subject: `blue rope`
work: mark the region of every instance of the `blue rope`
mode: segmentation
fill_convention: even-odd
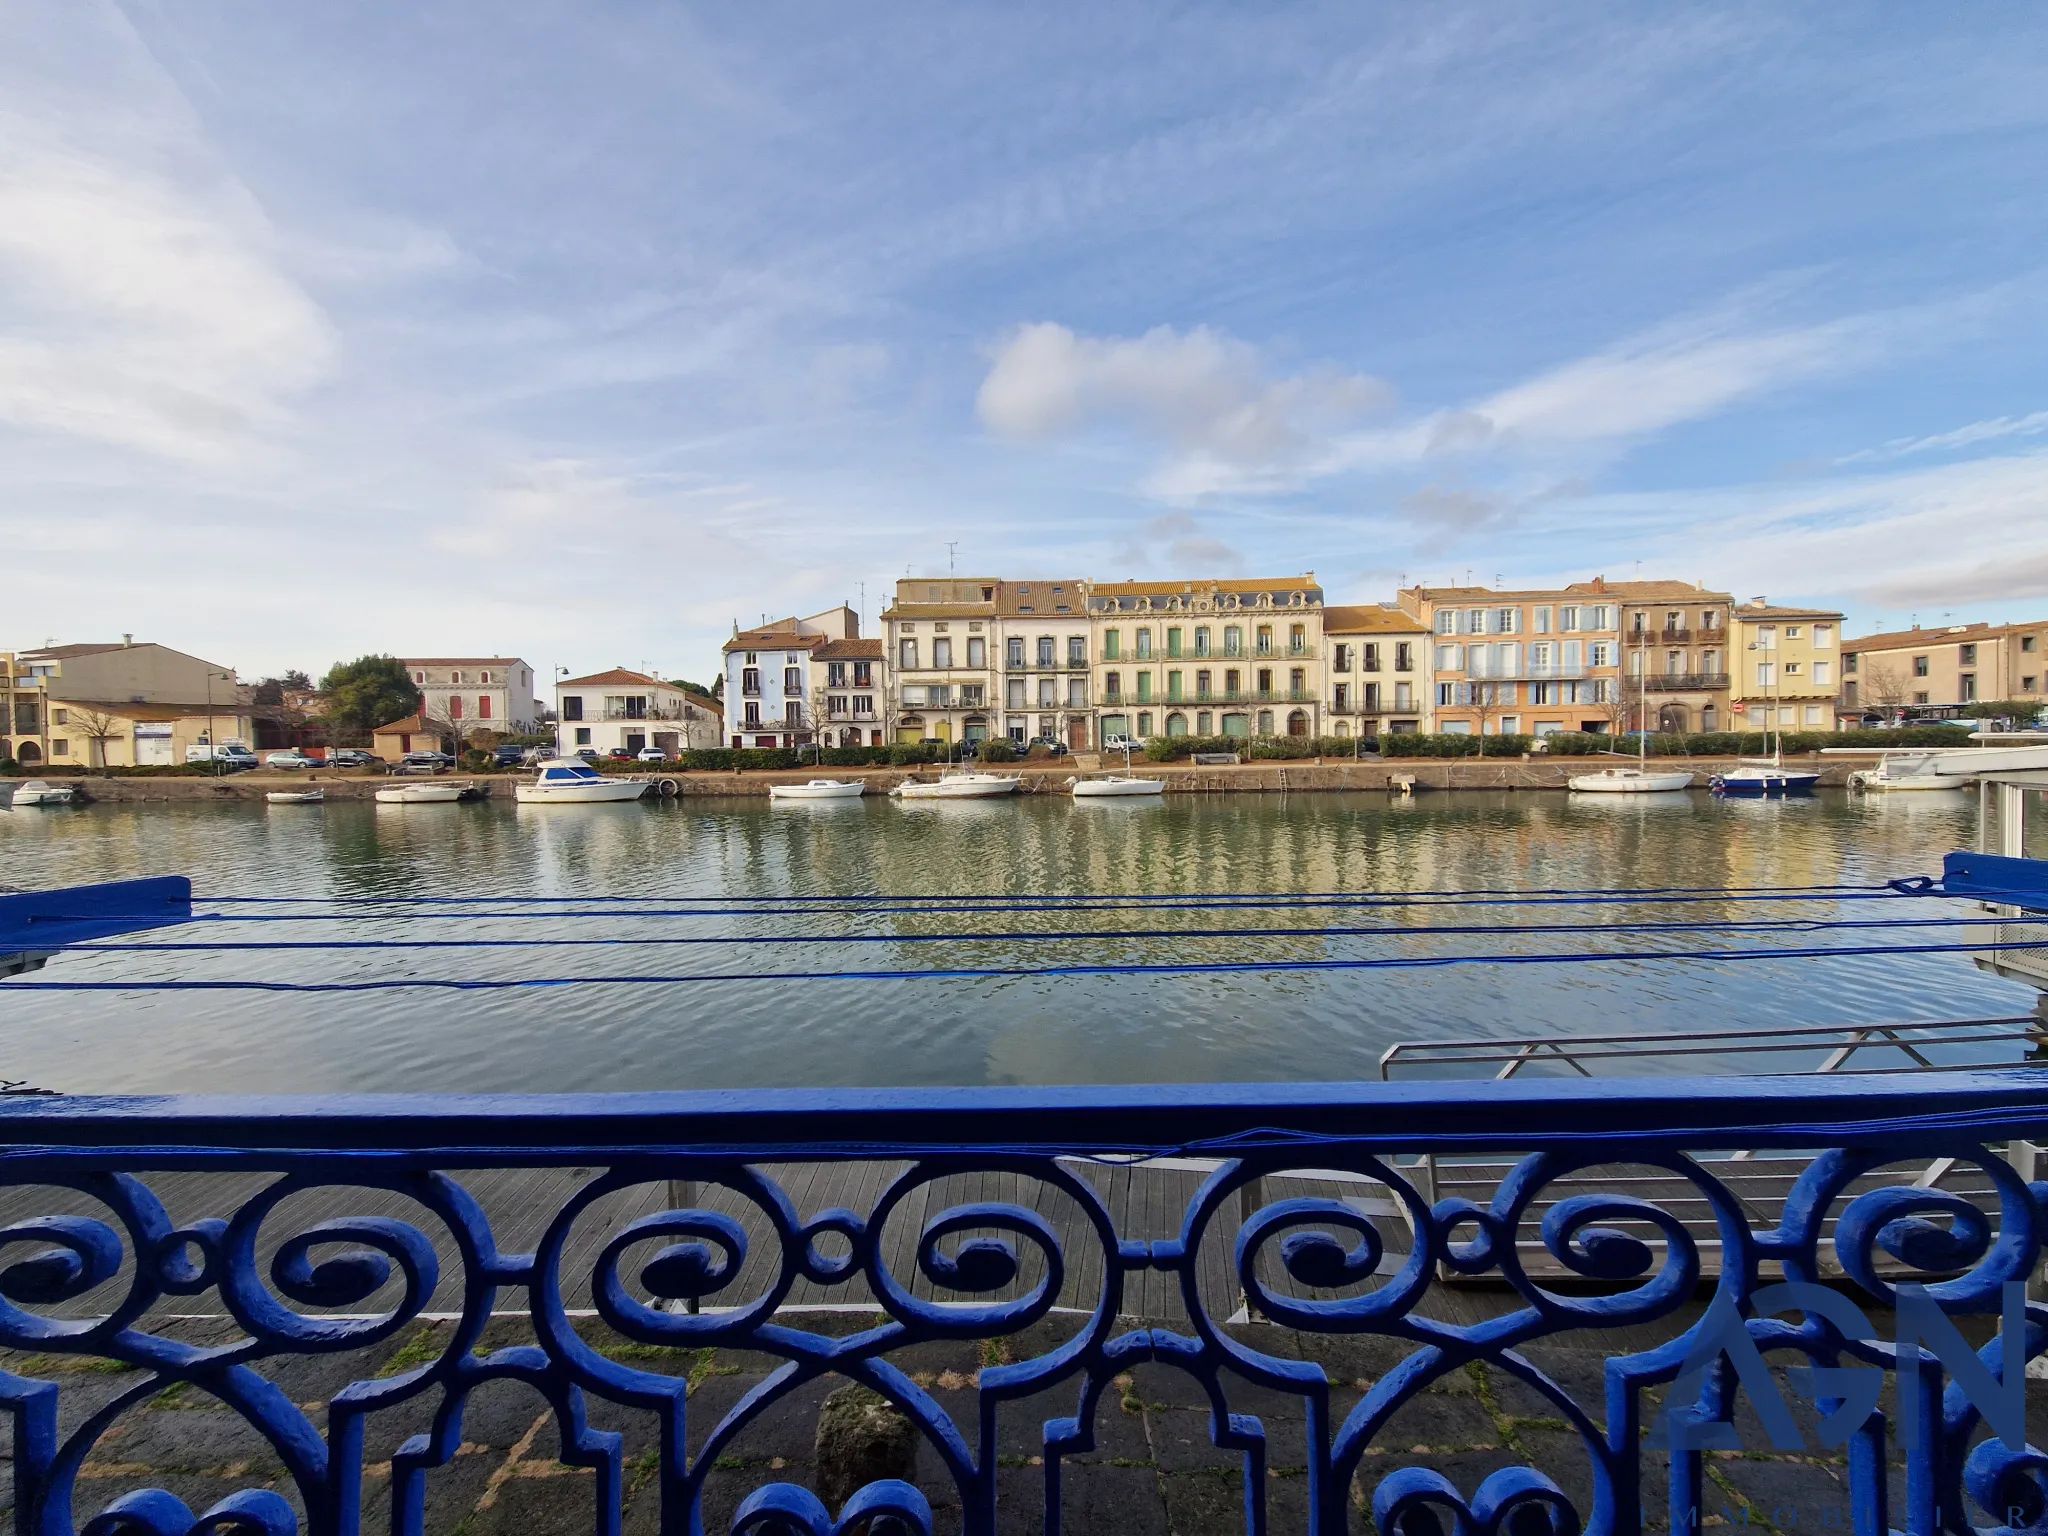
[[[1541,955],[1465,955],[1281,961],[1137,963],[966,968],[631,975],[471,980],[420,978],[343,982],[276,982],[248,980],[94,981],[9,981],[9,991],[54,990],[81,992],[201,991],[250,991],[283,993],[376,992],[415,989],[491,991],[589,986],[734,982],[979,980],[1122,975],[1200,975],[1441,968],[1462,965],[1534,965],[1690,960],[1722,962],[1989,952],[2041,948],[2040,942],[2009,942],[1621,952],[1583,951]]]
[[[1936,918],[1736,920],[1689,923],[1582,923],[1513,925],[1343,926],[1231,929],[1129,929],[875,934],[692,935],[637,938],[579,938],[413,939],[161,942],[88,941],[41,946],[45,952],[129,953],[140,952],[329,951],[396,949],[444,949],[901,943],[1201,939],[1297,939],[1495,935],[1506,936],[1588,933],[1637,934],[1676,932],[1817,932],[2005,925],[2009,919],[1957,917]]]

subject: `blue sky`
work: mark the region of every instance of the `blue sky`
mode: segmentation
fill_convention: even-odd
[[[1397,582],[1664,575],[1848,609],[1854,629],[2040,614],[2048,595],[2048,34],[2033,8],[1876,6],[686,6],[667,0],[287,5],[251,0],[0,0],[0,645],[146,635],[259,673],[379,649],[707,674],[730,623],[881,596],[905,572],[995,573],[1151,577],[1316,571],[1335,600],[1388,598]]]

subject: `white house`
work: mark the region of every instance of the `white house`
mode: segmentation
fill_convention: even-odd
[[[401,659],[422,697],[421,714],[428,720],[460,721],[471,727],[509,733],[530,733],[538,728],[540,711],[534,688],[535,680],[531,666],[518,658],[433,658]]]
[[[880,745],[885,721],[880,645],[858,639],[858,614],[844,605],[807,618],[787,618],[750,630],[737,630],[724,647],[725,736],[733,747],[785,748],[819,739],[832,745]]]
[[[721,708],[717,700],[677,683],[619,667],[604,672],[562,681],[556,685],[557,749],[565,754],[594,749],[602,757],[620,750],[634,755],[653,747],[671,759],[688,750],[716,747],[720,742]]]

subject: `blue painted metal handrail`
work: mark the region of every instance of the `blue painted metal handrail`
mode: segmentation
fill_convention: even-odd
[[[0,1240],[0,1348],[118,1362],[143,1373],[138,1383],[67,1418],[60,1399],[80,1378],[17,1360],[0,1378],[0,1405],[14,1416],[17,1529],[26,1532],[208,1530],[353,1536],[363,1519],[365,1426],[377,1412],[424,1399],[437,1412],[391,1461],[391,1528],[421,1531],[427,1483],[461,1446],[463,1405],[485,1382],[524,1382],[552,1405],[567,1463],[593,1468],[599,1532],[619,1529],[621,1438],[593,1424],[593,1399],[650,1412],[659,1420],[661,1531],[697,1532],[706,1475],[749,1423],[819,1378],[858,1380],[893,1400],[918,1430],[971,1536],[999,1529],[996,1407],[1057,1388],[1071,1409],[1039,1432],[1044,1529],[1058,1531],[1066,1462],[1092,1447],[1107,1387],[1143,1361],[1188,1373],[1210,1405],[1214,1444],[1243,1456],[1244,1528],[1265,1530],[1266,1426],[1232,1400],[1252,1390],[1303,1405],[1311,1529],[1322,1536],[1363,1527],[1347,1495],[1373,1451],[1373,1519],[1382,1536],[1575,1536],[1699,1522],[1704,1452],[1655,1448],[1645,1393],[1679,1378],[1708,1321],[1734,1313],[1739,1332],[1780,1362],[1898,1369],[1893,1345],[1860,1338],[1826,1308],[1785,1317],[1762,1286],[1819,1280],[1831,1260],[1871,1305],[1893,1305],[1902,1263],[1946,1313],[1994,1313],[2040,1261],[2048,1197],[1991,1144],[2048,1138],[2048,1096],[2032,1070],[1935,1077],[708,1093],[592,1097],[146,1098],[0,1100],[0,1160],[14,1215]],[[1916,1349],[1918,1396],[1938,1428],[1909,1451],[1903,1488],[1887,1487],[1883,1414],[1848,1425],[1853,1527],[1868,1534],[2048,1526],[2048,1457],[1983,1437],[1976,1403],[1940,1374],[1951,1358]],[[285,1492],[252,1488],[198,1515],[164,1489],[126,1495],[107,1511],[78,1510],[81,1466],[102,1434],[179,1381],[232,1409],[264,1434],[289,1475]],[[1395,1415],[1434,1382],[1479,1361],[1545,1398],[1583,1444],[1593,1498],[1577,1509],[1543,1468],[1505,1468],[1466,1488],[1387,1440]],[[461,1258],[460,1314],[432,1360],[333,1393],[323,1426],[269,1380],[278,1363],[385,1343],[427,1308],[447,1250]],[[602,1321],[637,1345],[754,1350],[783,1363],[704,1435],[684,1377],[597,1351],[577,1333],[565,1298],[587,1286]],[[891,1356],[926,1340],[1020,1338],[1091,1275],[1066,1340],[980,1372],[974,1421],[957,1419]],[[1124,1232],[1076,1157],[1195,1153],[1216,1161],[1170,1238]],[[830,1513],[808,1489],[773,1483],[742,1503],[733,1530],[830,1536],[866,1521],[929,1533],[932,1507],[917,1487],[882,1480]],[[574,1165],[595,1173],[519,1223],[540,1235],[531,1252],[504,1252],[484,1208],[453,1170]],[[1530,1361],[1527,1345],[1673,1319],[1669,1343],[1611,1351],[1602,1401],[1585,1401]],[[1705,1278],[1698,1239],[1671,1210],[1600,1179],[1616,1163],[1656,1169],[1708,1210],[1722,1258],[1706,1320],[1685,1329],[1673,1317]],[[1407,1354],[1342,1415],[1324,1371],[1288,1346],[1291,1333],[1377,1336]],[[1036,1182],[1080,1213],[1064,1235],[1024,1204],[981,1200],[932,1211],[893,1250],[886,1242],[946,1177],[972,1172]],[[895,1162],[867,1209],[802,1213],[768,1164]],[[1784,1148],[1805,1161],[1779,1219],[1759,1221],[1716,1155],[1733,1148]],[[860,1290],[879,1320],[851,1336],[814,1331],[780,1305],[797,1280]],[[1850,1186],[1885,1163],[1939,1155],[1977,1168],[1991,1192],[1982,1205],[1935,1188]],[[185,1169],[273,1175],[254,1191],[240,1179],[220,1210],[173,1221],[151,1179]],[[1328,1198],[1267,1199],[1268,1181],[1302,1170],[1340,1170],[1385,1186],[1399,1217]],[[1488,1200],[1438,1199],[1419,1155],[1517,1154]],[[1504,1283],[1513,1301],[1503,1317],[1461,1326],[1420,1305],[1444,1272]],[[412,1211],[292,1224],[287,1199],[335,1185],[402,1196]],[[607,1194],[653,1187],[657,1206],[572,1265],[570,1233]],[[1197,1285],[1200,1256],[1220,1249],[1265,1329],[1231,1329]],[[199,1347],[154,1333],[151,1309],[165,1299],[234,1318],[236,1338]],[[1169,1276],[1186,1304],[1186,1332],[1127,1317],[1127,1288],[1146,1270]],[[1715,1365],[1681,1418],[1696,1430],[1731,1420],[1736,1377]],[[530,1312],[536,1344],[476,1352],[489,1316]],[[1669,1510],[1643,1509],[1645,1462],[1670,1457]],[[1527,1268],[1537,1255],[1609,1294],[1567,1292]],[[34,1208],[52,1186],[90,1198],[97,1216]],[[2021,1354],[2048,1342],[2048,1307],[2027,1305]],[[744,1224],[704,1199],[716,1185],[752,1213]],[[2021,1368],[1994,1343],[1982,1353],[1993,1375]],[[87,1317],[66,1309],[91,1293],[112,1298]]]

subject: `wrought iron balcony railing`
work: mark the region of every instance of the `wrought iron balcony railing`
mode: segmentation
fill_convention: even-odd
[[[2037,1072],[2008,1070],[1913,1078],[1737,1079],[350,1099],[0,1098],[11,1266],[0,1270],[0,1398],[11,1410],[13,1501],[21,1531],[316,1533],[452,1530],[469,1504],[511,1530],[532,1498],[595,1508],[595,1530],[780,1532],[1057,1530],[1080,1507],[1094,1528],[1122,1528],[1113,1499],[1169,1482],[1166,1462],[1211,1473],[1230,1527],[1338,1532],[1597,1533],[1695,1529],[1746,1485],[1782,1491],[1799,1474],[1836,1491],[1838,1523],[1870,1534],[2040,1526],[2042,1452],[2024,1447],[2022,1364],[2048,1341],[2048,1309],[2019,1299],[2041,1256],[2044,1198],[2032,1147],[2048,1130]],[[891,1451],[901,1474],[821,1497],[803,1483],[824,1389],[848,1382],[888,1399],[914,1448]],[[1455,1406],[1486,1452],[1414,1443]],[[195,1472],[188,1447],[230,1445],[239,1420],[255,1449]],[[2006,1335],[1976,1352],[1943,1319],[1968,1313]],[[1444,1293],[1478,1281],[1498,1287],[1493,1316]],[[1914,1409],[1911,1440],[1881,1405]],[[1171,1417],[1166,1443],[1134,1430]]]
[[[1670,673],[1648,673],[1640,678],[1628,679],[1631,686],[1639,683],[1647,692],[1668,692],[1724,689],[1730,685],[1730,675],[1725,672],[1700,672]]]

